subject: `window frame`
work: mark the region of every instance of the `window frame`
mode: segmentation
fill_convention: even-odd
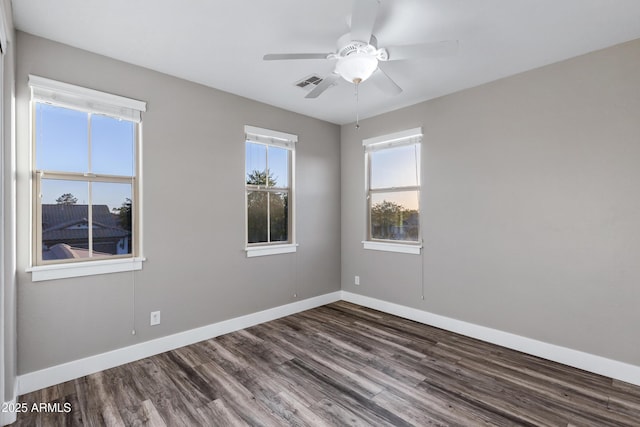
[[[253,257],[297,252],[296,227],[295,203],[296,199],[295,188],[295,167],[297,135],[248,125],[243,128],[245,132],[244,145],[244,157],[243,177],[244,186],[245,218],[244,249],[248,258]],[[269,194],[286,192],[288,196],[288,241],[273,241],[249,243],[249,229],[248,194],[255,191]],[[288,187],[271,187],[246,183],[247,172],[246,168],[247,150],[247,143],[261,144],[270,147],[285,148],[288,153]],[[267,235],[270,236],[271,225],[269,219],[269,204],[267,204]],[[268,149],[266,160],[267,175],[269,170],[268,165]]]
[[[423,246],[422,231],[421,197],[422,177],[422,142],[423,136],[422,127],[402,131],[366,139],[362,141],[363,146],[365,163],[365,238],[362,242],[364,249],[391,252],[419,255]],[[416,191],[418,196],[418,241],[382,239],[372,237],[372,221],[371,217],[372,207],[372,195],[377,194],[386,194],[404,191]],[[420,155],[417,159],[417,185],[383,188],[371,188],[372,179],[371,154],[377,151],[411,145],[420,145]]]
[[[142,241],[142,112],[146,112],[146,103],[140,101],[36,76],[29,74],[29,86],[31,90],[30,108],[31,156],[30,170],[31,188],[31,266],[26,271],[32,273],[32,281],[48,280],[136,270],[142,269]],[[79,259],[42,260],[42,204],[39,196],[43,179],[69,180],[90,183],[100,182],[131,185],[132,214],[131,235],[131,254],[115,254],[110,256]],[[134,126],[133,176],[98,174],[87,172],[41,171],[36,169],[36,107],[37,103],[50,105],[87,113],[88,129],[87,143],[90,147],[91,117],[95,114],[132,122]],[[92,214],[93,203],[87,205],[89,219]],[[90,228],[89,233],[90,249],[92,245]]]

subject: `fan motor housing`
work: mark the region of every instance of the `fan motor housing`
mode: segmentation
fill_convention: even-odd
[[[358,53],[373,54],[377,51],[377,39],[372,35],[369,43],[363,41],[351,40],[351,34],[347,33],[339,38],[337,44],[337,52],[339,57],[345,57],[354,53]]]
[[[350,39],[352,34],[348,33],[339,38],[337,44],[337,52],[331,55],[328,59],[344,58],[354,54],[361,54],[373,56],[380,60],[384,61],[388,60],[388,52],[384,49],[378,49],[376,36],[372,35],[369,43]]]

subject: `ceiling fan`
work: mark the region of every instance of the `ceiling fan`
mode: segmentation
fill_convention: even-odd
[[[271,54],[264,55],[263,60],[277,60],[323,59],[337,61],[333,73],[328,75],[312,90],[307,94],[305,98],[316,98],[326,90],[338,82],[340,77],[357,86],[364,81],[370,78],[378,88],[387,93],[396,95],[402,92],[402,88],[395,83],[379,66],[379,62],[414,59],[418,58],[443,56],[455,53],[458,47],[458,41],[446,41],[408,45],[378,47],[376,37],[372,34],[377,15],[380,0],[354,0],[351,21],[351,31],[338,39],[336,52],[326,53],[293,53]]]

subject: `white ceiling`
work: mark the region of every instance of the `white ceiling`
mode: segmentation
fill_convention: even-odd
[[[265,53],[306,52],[333,52],[337,38],[349,31],[348,22],[352,4],[349,0],[61,0],[12,0],[16,27],[20,30],[80,48],[338,124],[353,122],[355,118],[354,86],[343,80],[316,99],[305,99],[306,92],[293,84],[300,79],[314,73],[324,76],[332,71],[334,62],[326,60],[261,61]],[[382,0],[374,30],[379,46],[454,40],[461,42],[458,56],[382,63],[383,70],[404,89],[404,93],[393,97],[386,95],[367,80],[360,86],[360,118],[379,114],[640,37],[640,0]]]

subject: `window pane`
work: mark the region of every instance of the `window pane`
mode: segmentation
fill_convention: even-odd
[[[269,154],[268,159],[269,165],[269,187],[278,187],[285,188],[289,187],[289,150],[278,147],[269,147]]]
[[[267,242],[267,226],[268,228],[267,214],[268,194],[265,192],[254,192],[247,192],[247,214],[248,236],[248,243],[252,243]]]
[[[279,241],[288,241],[288,193],[282,192],[269,194],[270,212],[270,226],[271,240],[272,242]]]
[[[88,172],[88,114],[83,112],[45,104],[36,103],[36,169],[41,170],[72,172]]]
[[[93,225],[93,257],[115,255],[130,254],[132,247],[132,184],[93,182],[92,187],[92,197],[93,207],[92,211]]]
[[[420,157],[420,144],[414,144],[416,145],[402,146],[370,152],[371,182],[371,189],[413,186],[419,186],[419,170],[418,166]]]
[[[127,176],[134,176],[134,159],[135,123],[124,120],[120,120],[105,116],[99,115],[92,115],[91,122],[91,169],[92,173]]]
[[[42,219],[42,260],[68,259],[73,258],[85,258],[89,256],[88,229],[88,182],[73,181],[41,179]]]
[[[371,209],[370,213],[371,219],[371,238],[376,239],[412,241],[418,241],[419,235],[419,216],[418,209],[419,191],[401,191],[399,192],[377,193],[371,195]]]
[[[254,185],[266,185],[266,159],[267,147],[264,145],[246,142],[246,160],[245,164],[246,178],[246,183]]]

